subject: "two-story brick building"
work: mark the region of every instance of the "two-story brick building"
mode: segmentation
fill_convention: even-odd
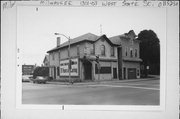
[[[121,44],[122,50],[122,78],[125,79],[129,79],[140,78],[140,62],[142,62],[143,61],[139,58],[140,56],[140,50],[139,45],[140,41],[135,39],[137,38],[135,37],[137,37],[133,30],[131,30],[127,33],[125,33],[121,35],[116,36],[109,38],[112,42],[112,43],[117,44]]]
[[[134,39],[136,37],[132,37],[131,32],[130,32],[124,36],[129,38],[123,38],[123,35],[119,36],[116,36],[109,39],[106,35],[99,36],[89,33],[83,35],[70,40],[70,56],[72,61],[71,66],[71,78],[74,80],[98,80],[98,73],[100,73],[99,78],[99,80],[109,80],[133,78],[139,78],[140,74],[140,69],[139,48],[139,42]],[[68,52],[69,42],[66,42],[60,45],[59,45],[51,50],[48,51],[49,55],[49,60],[50,76],[57,80],[61,80],[68,79],[69,77],[68,64],[69,66],[69,59]],[[99,56],[99,61],[101,69],[99,71],[96,60],[96,56]],[[129,47],[130,49],[126,51],[125,49],[128,49]],[[130,52],[130,55],[129,53],[125,52]],[[130,56],[133,55],[133,57]]]

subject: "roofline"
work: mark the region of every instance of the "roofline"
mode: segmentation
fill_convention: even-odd
[[[101,36],[96,40],[94,42],[98,41],[101,37],[104,37],[110,45],[115,46],[119,46],[119,44],[117,44],[111,43],[113,42],[109,39],[111,38],[108,38],[105,34]]]
[[[101,36],[94,41],[88,40],[89,39],[82,40],[71,44],[69,45],[73,45],[84,42],[89,42],[94,43],[100,39],[101,37],[105,37],[105,38],[110,45],[115,46],[121,46],[119,44],[115,44],[110,41],[109,38],[106,37],[106,35],[103,35]],[[63,46],[61,47],[62,46],[58,47],[57,47],[54,49],[47,51],[47,53],[49,53],[59,50],[63,48],[68,47],[68,45]]]
[[[63,48],[68,47],[68,45],[63,46],[61,47],[62,46],[58,47],[57,47],[54,49],[47,51],[47,53],[52,53],[50,52],[56,51]],[[73,45],[84,42],[93,42],[95,41],[91,41],[86,39],[84,40],[82,40],[71,44],[69,45]]]

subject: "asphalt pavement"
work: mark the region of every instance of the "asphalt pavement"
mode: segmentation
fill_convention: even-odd
[[[23,83],[22,98],[22,103],[25,104],[64,104],[69,105],[67,104],[80,105],[159,105],[160,96],[158,95],[160,94],[159,87],[159,79],[157,78],[153,78],[149,79],[139,79],[122,81],[118,80],[114,81],[89,82],[85,82],[75,83],[72,85],[66,82],[47,82],[47,84],[34,84],[30,82],[31,83]]]

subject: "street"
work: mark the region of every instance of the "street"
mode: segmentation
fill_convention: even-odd
[[[110,81],[97,83],[76,83],[72,85],[62,84],[61,85],[62,82],[51,83],[43,84],[34,84],[31,82],[27,83],[23,83],[22,100],[22,104],[65,104],[86,105],[159,105],[160,94],[159,87],[159,79],[154,79],[156,80],[147,80],[120,82],[122,81]]]

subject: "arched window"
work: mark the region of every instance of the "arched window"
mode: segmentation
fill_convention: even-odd
[[[134,49],[130,48],[130,57],[133,57],[133,50]]]
[[[105,56],[105,46],[103,45],[101,45],[101,55],[104,56]]]

